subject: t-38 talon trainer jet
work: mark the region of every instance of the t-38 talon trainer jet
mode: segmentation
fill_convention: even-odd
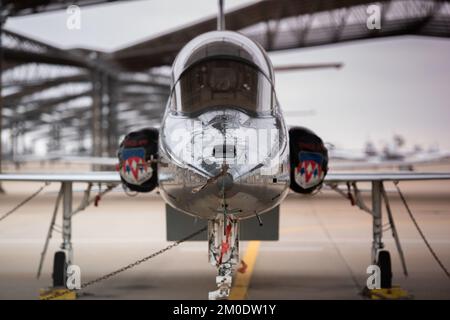
[[[172,91],[159,132],[149,129],[131,133],[126,136],[119,151],[120,166],[119,171],[124,182],[131,190],[148,191],[158,186],[163,199],[174,208],[193,216],[208,219],[209,260],[218,269],[217,284],[219,290],[209,293],[212,299],[228,297],[232,281],[232,274],[238,263],[239,220],[259,215],[279,205],[289,191],[290,181],[288,131],[274,91],[274,72],[268,56],[259,45],[239,33],[220,30],[200,35],[188,43],[177,56],[172,69]],[[327,152],[320,139],[310,132],[299,128],[290,131],[297,136],[306,136],[304,152],[297,156],[300,150],[296,143],[293,182],[298,189],[312,190],[322,182],[327,170]]]
[[[209,299],[225,299],[229,296],[233,274],[239,262],[239,224],[242,219],[257,217],[280,205],[290,190],[300,193],[313,193],[325,182],[333,186],[343,182],[353,186],[357,197],[356,182],[363,181],[372,182],[372,198],[373,234],[372,261],[384,266],[391,265],[379,259],[389,259],[383,252],[381,215],[381,205],[384,181],[439,179],[450,179],[450,174],[415,174],[411,173],[373,174],[328,174],[328,152],[321,139],[311,131],[300,127],[287,128],[275,92],[273,67],[264,49],[255,42],[239,33],[223,30],[223,17],[219,14],[219,30],[206,33],[191,40],[179,53],[172,67],[172,89],[160,129],[146,129],[129,133],[122,142],[118,152],[119,162],[118,173],[62,174],[1,174],[0,180],[19,181],[60,181],[63,201],[63,249],[66,259],[55,258],[54,270],[60,270],[62,265],[72,262],[71,226],[73,182],[104,183],[122,183],[135,192],[149,192],[158,187],[162,198],[172,207],[186,214],[208,220],[208,242],[209,262],[217,268],[217,290],[210,292]],[[390,277],[390,270],[381,270],[386,277]],[[54,271],[54,282],[60,273]],[[57,283],[65,283],[62,278]]]

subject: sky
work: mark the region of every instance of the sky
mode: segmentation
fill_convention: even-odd
[[[391,141],[394,134],[404,135],[409,149],[418,144],[425,148],[438,147],[442,150],[450,150],[450,50],[450,39],[404,36],[381,39],[357,41],[318,47],[275,52],[270,54],[273,64],[340,62],[345,66],[338,70],[333,69],[308,71],[293,71],[276,74],[276,89],[283,111],[313,111],[313,115],[286,116],[287,124],[304,126],[313,130],[326,141],[342,148],[355,149],[363,148],[369,139],[379,146]],[[81,30],[70,30],[66,27],[67,13],[63,11],[11,18],[6,22],[6,28],[63,48],[82,47],[107,51],[115,50],[210,16],[217,13],[217,5],[215,0],[143,0],[114,3],[81,8]],[[253,2],[246,0],[226,0],[225,11]]]

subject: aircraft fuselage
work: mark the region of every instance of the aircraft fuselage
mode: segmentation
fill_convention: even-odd
[[[172,70],[172,90],[159,133],[159,144],[158,183],[161,195],[168,204],[184,212],[199,217],[213,219],[220,213],[228,213],[240,218],[245,218],[268,211],[279,204],[288,192],[290,181],[288,132],[275,94],[273,69],[267,54],[258,44],[238,33],[227,31],[213,31],[195,38],[182,49],[174,63]]]

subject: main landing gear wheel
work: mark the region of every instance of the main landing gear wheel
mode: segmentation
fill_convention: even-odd
[[[53,279],[53,287],[66,287],[66,277],[67,277],[66,273],[67,269],[66,254],[64,251],[57,251],[54,256],[53,271],[52,277]]]
[[[381,288],[385,289],[392,288],[392,277],[391,260],[389,251],[385,250],[380,250],[378,253],[377,261],[377,265],[379,266],[381,274]]]

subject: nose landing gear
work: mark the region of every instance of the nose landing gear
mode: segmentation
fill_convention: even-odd
[[[234,272],[239,263],[239,221],[233,215],[219,214],[216,219],[208,221],[208,235],[209,257],[209,262],[217,268],[218,274],[216,278],[217,290],[209,292],[209,300],[223,300],[228,298],[231,290],[232,278]]]

